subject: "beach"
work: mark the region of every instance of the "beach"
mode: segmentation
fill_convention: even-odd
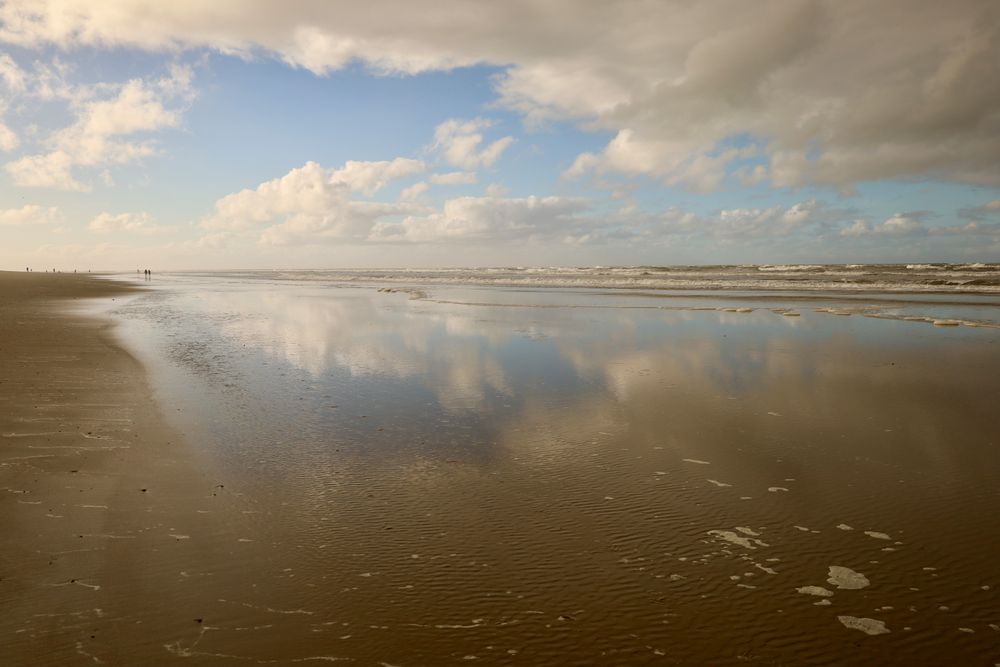
[[[610,290],[590,276],[570,286],[542,283],[474,284],[401,275],[259,273],[157,275],[148,285],[125,275],[113,281],[63,274],[1,274],[0,517],[5,537],[0,558],[0,635],[11,665],[339,663],[358,664],[705,665],[992,664],[1000,661],[1000,577],[995,566],[999,497],[1000,325],[995,293],[833,292],[776,292],[741,283],[740,290],[670,292],[657,283]]]
[[[113,337],[109,320],[75,312],[82,303],[107,307],[134,294],[132,288],[82,275],[46,273],[0,273],[0,348],[0,402],[0,494],[3,541],[0,558],[0,591],[2,662],[8,665],[161,664],[170,657],[164,646],[171,641],[196,640],[202,628],[200,617],[219,597],[200,577],[205,568],[220,568],[233,554],[211,541],[227,534],[221,492],[201,471],[178,433],[163,419],[163,408],[155,403],[143,368]],[[193,532],[214,538],[190,541]]]

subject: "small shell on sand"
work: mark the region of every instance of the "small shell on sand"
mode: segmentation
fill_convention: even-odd
[[[837,617],[844,626],[850,629],[855,629],[864,632],[869,635],[873,635],[886,634],[890,632],[884,622],[870,618],[841,615]]]

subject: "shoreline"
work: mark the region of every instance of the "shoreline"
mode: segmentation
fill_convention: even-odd
[[[148,660],[162,663],[166,641],[198,636],[197,603],[208,596],[176,581],[185,564],[214,560],[212,545],[190,544],[186,537],[207,520],[195,510],[196,500],[211,494],[211,485],[192,465],[190,451],[176,430],[168,425],[156,403],[143,365],[116,340],[110,319],[73,313],[66,306],[82,299],[115,299],[138,291],[125,283],[100,280],[92,275],[0,272],[0,491],[0,530],[5,536],[0,551],[0,641],[9,664],[136,664]]]

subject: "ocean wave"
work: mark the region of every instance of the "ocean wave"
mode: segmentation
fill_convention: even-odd
[[[790,265],[636,266],[600,267],[495,267],[428,269],[403,268],[332,270],[292,270],[221,272],[213,274],[242,278],[376,285],[420,284],[547,288],[601,289],[796,291],[977,293],[1000,294],[1000,266],[983,264],[913,264],[881,265],[857,264],[798,264]]]
[[[820,265],[761,265],[756,267],[758,271],[771,272],[793,272],[814,271],[824,269],[824,266]]]

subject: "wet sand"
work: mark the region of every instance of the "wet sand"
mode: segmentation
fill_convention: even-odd
[[[163,664],[169,641],[196,640],[204,625],[198,619],[217,606],[218,592],[197,576],[206,569],[224,569],[234,555],[225,545],[225,498],[204,474],[177,432],[167,426],[148,386],[142,366],[113,339],[109,320],[71,313],[83,298],[109,304],[132,295],[130,287],[80,275],[0,273],[0,535],[0,661],[5,665],[116,665]]]
[[[24,664],[291,664],[342,661],[354,664],[709,665],[993,664],[1000,661],[1000,580],[993,556],[1000,545],[996,406],[1000,383],[996,330],[839,316],[796,305],[797,318],[764,308],[742,313],[623,311],[436,303],[373,290],[318,291],[200,283],[180,302],[181,285],[145,293],[114,310],[128,342],[152,372],[148,385],[141,366],[108,337],[107,320],[69,318],[36,302],[4,303],[3,387],[19,373],[18,390],[5,389],[1,446],[4,542],[0,634]]]

